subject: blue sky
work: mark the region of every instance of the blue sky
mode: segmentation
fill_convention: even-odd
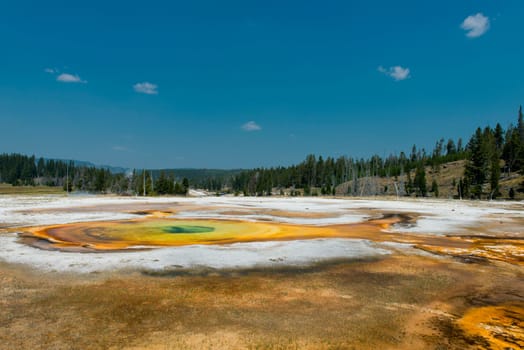
[[[439,137],[468,138],[477,126],[515,123],[518,106],[524,103],[524,4],[523,0],[399,1],[384,0],[350,1],[128,1],[20,1],[0,2],[0,152],[15,152],[130,167],[193,167],[224,168],[287,165],[301,161],[309,152],[326,156],[350,155],[360,157],[410,150],[413,143],[430,149]]]

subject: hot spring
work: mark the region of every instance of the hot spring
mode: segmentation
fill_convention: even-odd
[[[385,226],[384,220],[369,221],[364,223],[347,225],[317,226],[294,225],[270,222],[255,222],[220,220],[185,220],[162,218],[146,218],[135,220],[74,223],[68,224],[28,228],[22,236],[25,243],[39,248],[69,251],[112,251],[174,246],[224,244],[247,242],[289,240],[324,238],[355,238],[355,235],[364,236],[371,234],[378,234]],[[388,225],[398,220],[388,220]]]

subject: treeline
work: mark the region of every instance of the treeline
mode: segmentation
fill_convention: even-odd
[[[231,184],[231,179],[236,175],[243,171],[240,169],[232,169],[228,170],[222,169],[197,169],[182,168],[178,169],[162,169],[149,171],[156,180],[162,173],[169,174],[178,181],[183,181],[184,178],[189,179],[191,186],[195,188],[206,189],[213,192],[220,191]]]
[[[75,166],[74,162],[40,158],[37,161],[34,156],[29,156],[18,154],[0,154],[0,182],[8,183],[14,186],[31,185],[60,186],[69,191],[76,190],[90,192],[113,192],[118,193],[125,192],[128,188],[128,179],[123,173],[119,174],[113,174],[107,169],[83,166]]]
[[[345,156],[334,158],[328,156],[325,160],[322,156],[308,155],[303,162],[289,167],[259,168],[243,172],[234,177],[232,181],[232,191],[241,192],[245,195],[272,195],[274,187],[280,190],[290,188],[298,191],[291,191],[291,195],[297,194],[312,195],[334,195],[337,186],[349,183],[344,194],[349,195],[372,195],[374,185],[369,183],[365,184],[358,180],[365,178],[401,177],[407,175],[409,179],[412,171],[425,165],[429,165],[436,170],[444,163],[465,159],[466,152],[462,145],[462,140],[448,140],[444,146],[445,141],[442,139],[437,142],[433,151],[429,153],[424,149],[419,149],[414,145],[409,156],[402,152],[398,155],[390,155],[385,158],[375,155],[368,159],[356,159]],[[415,190],[415,181],[405,184],[403,191],[410,193]]]
[[[173,173],[168,175],[161,170],[155,178],[152,171],[134,171],[130,173],[112,173],[109,169],[85,166],[78,166],[72,161],[64,161],[40,158],[36,160],[35,156],[29,156],[18,154],[0,154],[0,182],[12,184],[14,186],[34,186],[38,185],[63,187],[66,192],[79,191],[99,193],[134,194],[148,195],[165,194],[173,194],[186,195],[189,189],[189,181],[186,177],[177,182]]]
[[[331,157],[326,158],[309,155],[300,164],[287,167],[259,168],[242,172],[232,178],[231,191],[248,195],[270,195],[276,192],[283,195],[285,189],[292,189],[286,193],[293,195],[331,195],[338,194],[358,196],[374,195],[387,192],[379,188],[377,178],[392,178],[397,195],[408,195],[426,196],[429,192],[438,197],[438,183],[434,180],[428,187],[425,174],[428,167],[435,173],[439,172],[442,164],[459,160],[467,160],[464,174],[454,185],[456,189],[456,196],[462,198],[495,198],[500,195],[499,182],[502,173],[507,175],[524,169],[524,125],[522,108],[519,108],[517,126],[510,125],[505,131],[499,123],[493,129],[489,127],[477,129],[465,147],[462,140],[442,139],[437,141],[434,148],[429,153],[424,149],[419,149],[414,145],[409,156],[402,152],[397,155],[392,154],[385,158],[375,155],[367,159],[359,159],[343,156],[336,159]],[[515,190],[523,191],[524,184]],[[340,193],[341,186],[345,192]]]
[[[308,155],[305,160],[297,165],[285,167],[260,168],[249,170],[214,170],[190,169],[168,170],[144,170],[113,174],[109,169],[77,165],[73,162],[39,158],[17,154],[0,154],[0,181],[16,185],[35,185],[62,186],[64,190],[139,195],[187,194],[191,183],[194,187],[216,192],[233,192],[238,194],[262,196],[276,194],[301,195],[340,195],[359,196],[380,195],[392,192],[392,186],[396,195],[439,196],[438,176],[432,176],[431,185],[427,184],[426,173],[438,174],[443,164],[455,161],[465,161],[465,171],[452,182],[453,195],[459,198],[497,198],[500,194],[499,182],[502,177],[510,178],[524,172],[524,115],[520,107],[516,125],[509,125],[505,130],[499,123],[494,127],[478,128],[464,147],[462,139],[439,139],[430,152],[413,146],[410,153],[391,154],[385,158],[375,155],[367,159],[359,159],[343,156],[337,158]],[[516,192],[524,192],[524,182],[510,189],[508,195],[513,198]],[[390,187],[379,180],[386,178]]]
[[[185,177],[180,181],[177,180],[173,171],[163,171],[143,170],[139,172],[134,170],[129,177],[130,191],[132,194],[143,195],[187,195],[189,188],[189,180]]]

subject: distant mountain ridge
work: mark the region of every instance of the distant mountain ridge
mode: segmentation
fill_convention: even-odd
[[[104,169],[109,170],[112,174],[125,173],[133,169],[131,169],[122,167],[106,165],[98,165],[88,161],[76,160],[72,159],[50,158],[44,158],[45,161],[53,160],[54,161],[69,162],[73,162],[74,165],[80,167],[93,167],[99,169]]]
[[[147,169],[145,170],[152,173],[154,179],[158,178],[161,172],[168,174],[174,174],[175,178],[181,180],[182,178],[186,178],[190,179],[194,182],[200,182],[210,178],[222,178],[230,176],[235,176],[246,169],[219,169],[197,168],[163,168],[161,169]],[[134,169],[138,172],[140,172],[144,169],[138,168],[129,168],[107,165],[99,165],[89,161],[76,160],[72,159],[48,158],[43,159],[47,161],[51,160],[65,162],[73,162],[74,165],[80,167],[93,167],[99,169],[104,169],[108,170],[113,174],[117,174],[122,173],[126,174],[131,173]]]

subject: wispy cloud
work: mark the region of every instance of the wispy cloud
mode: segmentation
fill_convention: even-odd
[[[58,70],[54,68],[46,68],[45,67],[44,72],[51,74],[59,73],[58,72]]]
[[[128,151],[128,148],[124,147],[125,146],[116,145],[111,148],[115,151],[122,152]]]
[[[140,93],[147,94],[151,95],[158,94],[158,86],[155,84],[148,82],[144,82],[140,83],[133,84],[133,88],[135,92]]]
[[[461,28],[467,32],[466,35],[467,37],[472,38],[480,37],[488,31],[490,27],[490,22],[489,18],[481,13],[476,13],[478,14],[468,16],[461,24]]]
[[[384,66],[378,66],[378,71],[392,78],[396,81],[401,81],[410,78],[410,70],[409,68],[405,68],[401,66],[394,66],[387,68],[382,67]]]
[[[59,75],[58,75],[56,79],[57,81],[65,83],[87,83],[87,81],[86,80],[82,80],[78,75],[69,74],[67,73],[63,73]]]
[[[260,125],[259,125],[254,121],[250,121],[242,125],[242,129],[247,132],[258,131],[262,129]]]

